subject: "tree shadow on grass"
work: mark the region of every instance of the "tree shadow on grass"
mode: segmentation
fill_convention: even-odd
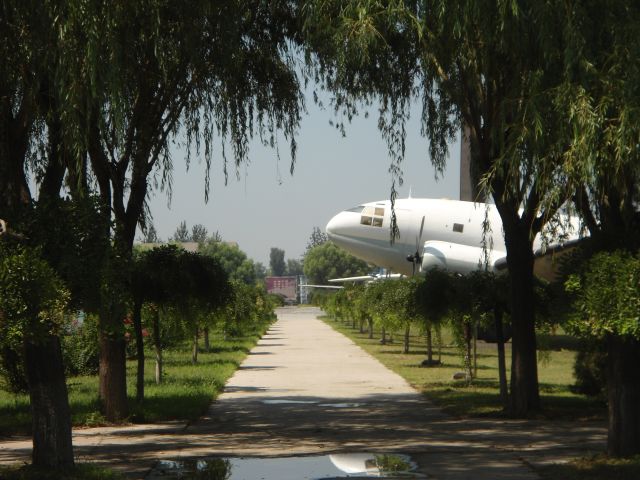
[[[562,350],[567,350],[576,351],[580,350],[582,341],[578,338],[568,335],[562,335],[556,334],[552,335],[546,334],[538,334],[537,339],[541,349],[548,350],[553,350],[557,351]]]
[[[18,434],[30,434],[31,430],[31,413],[29,403],[21,402],[11,406],[0,408],[0,438],[6,436]]]
[[[425,390],[425,395],[448,414],[456,416],[466,416],[483,417],[487,416],[496,417],[505,417],[499,395],[498,393],[483,391],[477,389],[490,386],[488,385],[477,385],[474,383],[468,384],[462,383],[458,385],[452,384],[442,384],[438,386],[445,388],[437,388]]]
[[[579,459],[566,464],[559,464],[546,466],[537,470],[543,479],[548,480],[556,479],[571,480],[636,480],[640,478],[640,455],[628,460],[614,460],[600,455],[597,456]]]
[[[144,399],[143,404],[137,404],[134,399],[130,399],[131,420],[136,423],[154,422],[160,419],[165,420],[185,420],[189,421],[197,419],[206,412],[213,398],[213,391],[196,391],[186,388],[180,390],[150,396]]]
[[[219,366],[228,365],[232,365],[236,367],[240,366],[240,362],[237,360],[218,358],[213,359],[199,356],[198,361],[194,364],[190,359],[176,360],[172,360],[165,363],[165,367],[192,367],[196,368],[204,366],[215,365]]]
[[[240,345],[228,345],[226,346],[214,346],[210,348],[209,352],[201,352],[205,355],[237,352],[249,353],[250,349],[244,346]]]

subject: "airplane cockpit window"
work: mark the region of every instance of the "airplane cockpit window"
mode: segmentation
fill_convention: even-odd
[[[363,225],[368,225],[378,227],[383,227],[384,209],[385,208],[381,207],[365,206],[362,211],[361,222],[359,222]]]
[[[346,212],[350,212],[361,213],[362,211],[365,207],[362,205],[355,207],[345,210]]]

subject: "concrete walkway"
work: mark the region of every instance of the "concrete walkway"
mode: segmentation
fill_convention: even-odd
[[[173,423],[78,430],[74,432],[75,451],[79,459],[105,462],[124,471],[130,478],[143,478],[158,459],[170,460],[217,456],[256,456],[263,457],[354,452],[390,452],[410,454],[428,478],[447,480],[537,479],[530,465],[553,462],[604,449],[606,430],[603,424],[488,420],[458,420],[444,415],[404,381],[343,336],[316,318],[320,312],[314,308],[283,308],[278,311],[278,321],[250,353],[205,417],[190,426]],[[0,463],[28,459],[31,444],[21,439],[0,442]]]

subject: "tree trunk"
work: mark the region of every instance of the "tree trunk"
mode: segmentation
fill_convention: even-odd
[[[107,420],[111,422],[117,422],[125,419],[128,415],[128,409],[126,383],[126,344],[122,335],[112,334],[104,330],[99,333],[100,358],[99,378],[100,384],[100,397],[102,401],[103,412]]]
[[[477,346],[478,326],[477,321],[474,321],[473,330],[472,329],[473,337],[473,377],[476,378],[478,377],[477,350]]]
[[[203,335],[204,351],[208,353],[210,352],[210,346],[209,331],[209,327],[205,327],[203,330]]]
[[[427,361],[428,365],[433,365],[433,349],[432,332],[432,328],[430,324],[427,328],[426,333],[426,337],[427,357]]]
[[[99,391],[105,418],[112,423],[124,420],[128,415],[128,406],[126,372],[126,344],[124,334],[124,320],[127,310],[126,304],[130,281],[129,268],[131,264],[131,249],[127,247],[127,240],[117,233],[102,272],[103,277],[100,298],[100,326],[99,340],[100,350]]]
[[[364,319],[361,318],[359,322],[359,333],[362,334],[364,333]]]
[[[513,332],[511,344],[511,382],[510,413],[517,417],[525,417],[530,413],[540,409],[540,396],[538,384],[538,367],[535,320],[535,305],[533,287],[533,255],[530,223],[521,219],[516,208],[496,201],[502,222],[509,270],[511,321]]]
[[[142,331],[142,322],[141,315],[142,303],[136,300],[133,307],[133,322],[135,335],[136,345],[137,368],[136,383],[136,401],[140,404],[144,398],[144,379],[145,365],[144,342]]]
[[[511,413],[516,416],[523,417],[540,408],[540,403],[537,364],[537,352],[535,326],[535,308],[533,284],[533,260],[532,245],[529,239],[529,233],[513,227],[509,228],[505,225],[505,240],[507,248],[507,261],[509,269],[511,289],[512,343],[511,384]]]
[[[386,334],[386,329],[383,327],[382,326],[381,333],[381,339],[380,341],[381,345],[386,345],[387,341]]]
[[[368,337],[369,339],[373,339],[374,332],[373,329],[373,319],[369,318],[368,321]]]
[[[618,457],[629,457],[640,453],[640,368],[640,342],[634,339],[611,335],[607,338],[608,348],[607,368],[608,372],[608,400],[609,418],[607,448],[609,456]]]
[[[198,328],[197,325],[194,329],[193,335],[192,352],[192,364],[197,364],[198,360],[198,339],[199,337],[198,332]]]
[[[464,333],[465,351],[464,366],[468,375],[468,379],[473,379],[472,360],[472,355],[471,351],[472,347],[472,337],[471,326],[468,321],[464,321]]]
[[[39,467],[59,469],[73,467],[74,463],[71,423],[71,418],[61,350],[59,338],[54,336],[50,336],[39,343],[24,342],[25,372],[28,380],[32,415],[32,432],[33,440],[32,461],[34,466]]]
[[[409,346],[410,340],[410,325],[408,322],[405,328],[403,346],[403,352],[404,354],[408,354],[410,345]]]
[[[162,374],[163,366],[162,349],[160,332],[159,317],[159,311],[157,306],[155,306],[153,320],[153,339],[155,354],[155,378],[156,384],[162,384]]]
[[[494,319],[495,323],[496,339],[498,354],[499,384],[500,382],[500,396],[504,409],[508,409],[509,401],[506,372],[505,344],[504,340],[503,321],[503,313],[501,309],[495,307],[494,312]]]

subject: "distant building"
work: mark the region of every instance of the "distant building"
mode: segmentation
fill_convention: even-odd
[[[286,303],[292,304],[297,302],[297,276],[282,276],[278,277],[270,276],[265,278],[266,289],[268,293],[278,295],[284,298]]]

